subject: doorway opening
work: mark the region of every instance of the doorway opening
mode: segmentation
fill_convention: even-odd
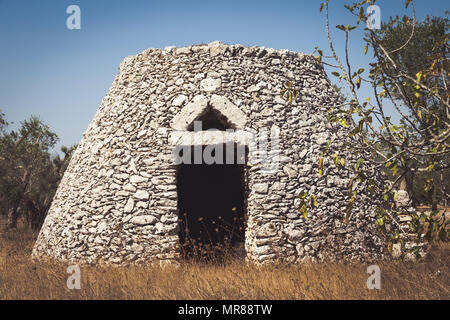
[[[224,258],[237,257],[241,258],[245,257],[244,245],[245,241],[245,222],[247,211],[247,203],[246,170],[245,161],[237,162],[237,144],[234,145],[234,160],[232,164],[227,164],[227,149],[224,144],[223,159],[222,163],[207,164],[203,162],[195,164],[181,164],[177,166],[177,177],[178,211],[180,227],[179,235],[182,254],[183,258],[207,261],[223,261]],[[194,158],[194,147],[190,147],[191,157]],[[204,150],[208,146],[196,146]]]

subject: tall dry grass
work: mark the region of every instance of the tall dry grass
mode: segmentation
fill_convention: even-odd
[[[110,267],[81,267],[81,290],[69,290],[65,284],[69,275],[66,272],[67,265],[52,263],[35,263],[30,260],[30,254],[36,236],[27,230],[20,230],[12,231],[0,231],[0,299],[7,299],[450,299],[450,286],[449,267],[450,249],[448,245],[435,246],[424,262],[384,262],[379,264],[382,273],[381,282],[381,290],[367,290],[366,283],[368,276],[366,272],[367,264],[338,262],[288,266],[284,265],[269,265],[260,267],[237,261],[219,265],[189,262],[182,263],[179,267],[128,267],[124,268]]]

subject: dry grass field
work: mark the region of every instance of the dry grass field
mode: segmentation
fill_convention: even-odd
[[[381,280],[381,290],[367,290],[366,283],[368,276],[366,272],[368,264],[339,262],[289,266],[281,265],[274,265],[259,267],[236,261],[225,265],[210,265],[187,262],[178,267],[128,267],[124,268],[110,267],[81,267],[81,290],[69,290],[65,284],[69,276],[66,272],[67,265],[51,263],[35,263],[30,260],[30,254],[36,235],[27,230],[20,229],[12,231],[0,231],[0,299],[450,299],[450,245],[435,246],[426,260],[421,262],[385,262],[379,264],[382,273]]]

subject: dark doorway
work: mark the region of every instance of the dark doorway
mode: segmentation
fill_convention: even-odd
[[[224,148],[224,164],[182,164],[178,166],[177,175],[178,206],[180,226],[179,236],[183,257],[188,258],[204,259],[208,261],[221,259],[235,255],[244,242],[245,232],[246,199],[245,174],[245,164],[225,164],[226,151]]]

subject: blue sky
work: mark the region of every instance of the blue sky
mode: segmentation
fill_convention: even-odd
[[[124,57],[136,54],[150,47],[164,48],[169,45],[183,46],[219,40],[231,44],[237,43],[312,53],[317,45],[327,53],[328,44],[326,39],[324,15],[319,13],[320,1],[258,0],[197,1],[91,0],[43,0],[39,1],[9,0],[0,0],[0,109],[5,113],[8,120],[15,123],[10,128],[17,128],[19,122],[33,114],[38,115],[60,136],[58,147],[78,143],[112,82]],[[449,8],[447,0],[415,0],[417,18],[422,19],[427,15],[443,16],[445,10]],[[365,67],[371,58],[362,54],[361,32],[357,32],[350,42],[350,55],[355,65]],[[389,16],[405,14],[404,0],[385,0],[376,2],[381,7],[382,20],[386,21]],[[351,23],[351,17],[342,6],[349,1],[334,0],[330,6],[331,25]],[[66,26],[66,8],[74,3],[81,8],[81,30],[68,30]],[[332,27],[333,35],[339,36],[339,31]]]

